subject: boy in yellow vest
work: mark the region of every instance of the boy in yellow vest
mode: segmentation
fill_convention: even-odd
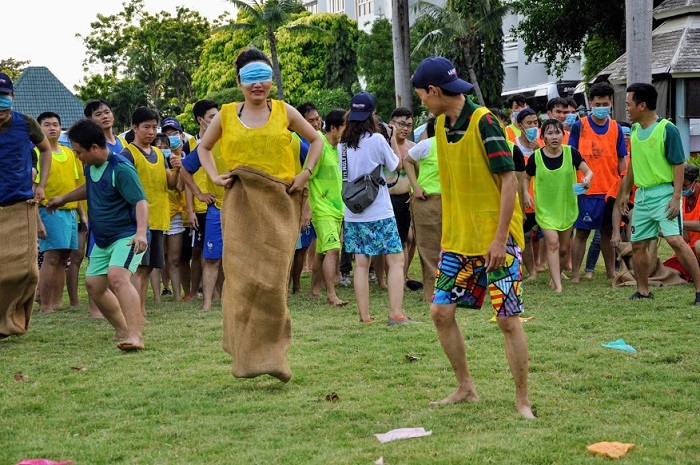
[[[685,154],[678,129],[669,121],[656,114],[657,92],[652,84],[634,83],[627,88],[626,103],[630,121],[634,123],[631,136],[631,152],[633,156],[622,185],[617,205],[625,216],[628,212],[627,208],[632,184],[636,185],[634,213],[632,217],[632,232],[633,262],[638,289],[629,300],[651,299],[655,296],[649,291],[650,258],[647,252],[650,241],[656,241],[660,232],[674,251],[683,266],[691,277],[696,289],[694,305],[700,305],[700,268],[693,251],[683,238],[683,227],[681,214],[684,177]]]
[[[505,337],[506,354],[516,389],[516,410],[526,418],[535,418],[527,395],[528,355],[527,341],[518,315],[523,311],[522,291],[521,250],[524,243],[521,208],[517,200],[518,185],[513,160],[501,124],[488,110],[471,102],[464,94],[472,89],[472,85],[458,78],[456,70],[450,61],[442,57],[430,57],[420,63],[413,77],[413,85],[424,106],[436,117],[436,138],[443,213],[442,246],[434,295],[430,310],[442,346],[454,370],[458,386],[456,391],[446,398],[430,405],[444,405],[467,401],[479,401],[468,368],[465,343],[455,317],[456,307],[480,308],[488,290],[497,320],[498,325]]]
[[[134,165],[148,200],[149,208],[148,220],[150,232],[148,247],[140,264],[132,279],[134,285],[139,292],[142,313],[145,319],[146,314],[145,303],[150,274],[153,268],[164,269],[164,231],[170,230],[170,214],[168,190],[176,187],[179,175],[179,167],[172,170],[168,168],[164,155],[161,150],[151,145],[158,132],[159,115],[157,111],[146,107],[139,107],[132,113],[132,127],[135,137],[132,143],[125,148],[121,155]]]
[[[70,251],[78,249],[78,220],[86,220],[81,204],[74,202],[67,203],[51,215],[46,209],[46,199],[39,208],[39,249],[45,256],[40,271],[39,285],[41,297],[41,312],[46,313],[52,312],[62,306],[62,295],[66,277],[65,270]],[[75,155],[71,149],[59,144],[58,139],[61,132],[61,123],[60,116],[53,112],[45,112],[36,117],[51,146],[52,152],[52,166],[46,186],[46,198],[62,195],[75,189],[79,178],[78,167]]]

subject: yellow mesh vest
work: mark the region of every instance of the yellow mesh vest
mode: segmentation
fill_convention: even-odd
[[[216,196],[215,207],[221,210],[225,191],[225,188],[214,183],[202,167],[198,172],[203,170],[206,180],[206,185],[207,191],[215,195]],[[227,166],[221,155],[221,145],[218,141],[212,149],[212,153],[218,173],[221,174],[227,172]]]
[[[160,150],[154,146],[150,148],[155,151],[157,158],[156,164],[150,163],[136,146],[129,144],[126,148],[130,151],[134,160],[134,165],[147,198],[149,206],[149,229],[159,231],[168,231],[170,228],[170,213],[166,170],[164,156]]]
[[[436,122],[436,134],[440,182],[442,193],[443,219],[441,247],[446,251],[469,256],[485,255],[496,234],[500,209],[501,189],[500,175],[491,173],[489,160],[484,146],[479,128],[479,120],[489,112],[487,108],[479,107],[472,115],[468,128],[464,136],[457,143],[448,143],[445,131],[445,116],[441,115]],[[523,219],[521,209],[516,195],[514,211],[509,228],[509,233],[520,247],[524,247]]]
[[[247,166],[267,173],[286,182],[291,182],[295,175],[295,162],[291,144],[291,133],[288,128],[288,119],[284,101],[270,100],[271,112],[268,122],[259,128],[246,128],[239,119],[237,113],[237,102],[222,105],[221,114],[222,135],[220,140],[222,156],[228,170],[232,170],[239,166]]]
[[[45,198],[40,204],[45,206],[50,198],[62,195],[72,191],[79,185],[77,181],[79,177],[76,158],[73,151],[65,146],[59,145],[62,155],[56,153],[52,154],[51,167],[47,181],[45,191]],[[70,210],[78,208],[78,202],[70,202],[59,208],[62,210]],[[39,163],[37,163],[37,181],[39,178]]]

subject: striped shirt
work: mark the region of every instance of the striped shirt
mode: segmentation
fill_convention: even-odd
[[[486,152],[490,162],[490,169],[492,173],[498,173],[510,171],[515,171],[515,167],[512,154],[506,141],[505,132],[498,119],[489,113],[483,116],[479,122],[479,128]],[[479,107],[468,98],[466,98],[464,106],[459,117],[453,126],[449,126],[449,120],[445,121],[446,131],[446,135],[448,142],[455,143],[459,141],[466,132],[470,122],[472,114]]]

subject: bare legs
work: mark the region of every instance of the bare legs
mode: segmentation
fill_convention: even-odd
[[[571,227],[565,231],[559,231],[547,229],[543,229],[543,233],[547,250],[547,255],[551,279],[550,283],[552,290],[558,293],[562,292],[561,276],[562,266],[565,263],[568,256],[571,233]]]
[[[467,363],[465,342],[455,318],[456,304],[446,305],[431,304],[430,310],[443,349],[449,360],[457,380],[457,390],[446,398],[429,404],[434,406],[451,404],[468,401],[476,403],[479,399],[472,381]],[[505,351],[511,373],[515,381],[516,395],[515,405],[518,412],[526,418],[536,418],[532,412],[527,392],[528,364],[528,354],[527,341],[519,317],[516,315],[497,319],[498,325],[505,338]]]
[[[44,313],[50,313],[62,306],[62,297],[65,278],[65,264],[70,252],[71,251],[62,249],[60,250],[48,250],[44,252],[44,259],[39,276],[39,282],[41,298],[40,311]]]
[[[69,298],[70,306],[74,307],[79,305],[78,288],[80,267],[84,258],[86,246],[87,238],[86,232],[78,232],[78,250],[70,250],[69,257],[70,264],[66,270],[66,286]]]
[[[211,309],[214,296],[219,275],[220,260],[204,259],[203,278],[203,295],[204,299],[203,301],[202,310],[209,310]]]
[[[327,291],[327,302],[331,305],[338,307],[344,306],[349,302],[339,299],[335,290],[335,280],[340,252],[338,249],[329,250],[324,253],[316,253],[313,261],[312,272],[312,281],[311,296],[321,296],[321,284],[324,283]]]
[[[128,269],[117,267],[110,267],[107,275],[86,277],[86,287],[89,294],[106,318],[115,329],[117,338],[125,338],[125,340],[118,343],[117,347],[123,351],[139,350],[145,348],[141,331],[142,319],[138,293],[131,281],[132,276]],[[114,294],[108,287],[114,288]]]
[[[166,265],[172,289],[173,297],[175,301],[182,301],[181,288],[180,263],[182,245],[184,238],[184,232],[181,233],[172,235],[165,235],[166,259]]]

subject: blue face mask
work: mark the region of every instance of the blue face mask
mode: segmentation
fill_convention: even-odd
[[[692,195],[693,193],[693,191],[694,181],[689,188],[684,190],[682,190],[682,196],[684,197],[688,197]]]
[[[593,107],[592,112],[593,116],[599,119],[603,119],[607,118],[610,114],[611,110],[611,107],[607,106],[603,107]]]
[[[265,63],[261,62],[253,62],[244,66],[239,73],[240,80],[242,84],[250,84],[260,82],[265,82],[272,81],[273,72],[271,67]]]
[[[179,147],[181,143],[181,139],[179,135],[170,135],[172,136],[168,136],[170,145],[171,148],[174,149]]]
[[[563,124],[565,124],[563,125],[569,127],[573,126],[573,125],[576,120],[577,115],[575,113],[571,113],[567,115],[565,120]]]
[[[0,110],[7,110],[12,108],[13,100],[11,96],[7,94],[0,94]]]
[[[171,150],[169,149],[161,149],[161,151],[163,154],[165,158],[169,158],[171,155]]]
[[[539,128],[537,127],[533,127],[525,130],[525,135],[528,141],[533,142],[537,139],[539,132]]]
[[[519,113],[519,111],[514,111],[513,110],[512,115],[513,120],[517,120],[517,117]]]

